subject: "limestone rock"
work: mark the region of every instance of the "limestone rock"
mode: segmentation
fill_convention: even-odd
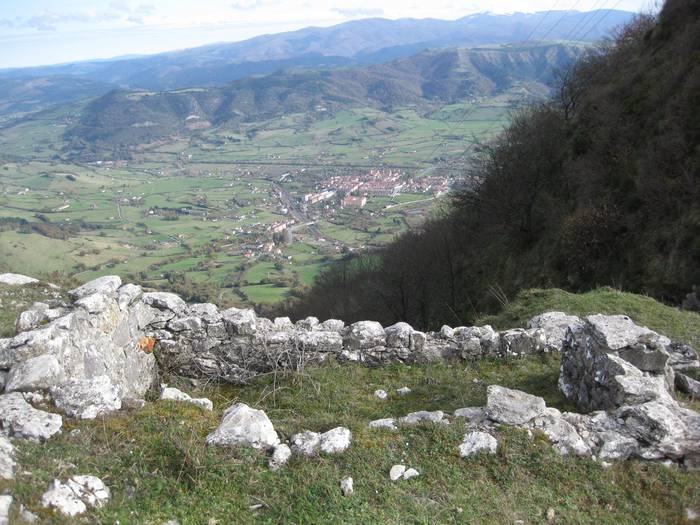
[[[111,294],[115,293],[122,283],[120,276],[103,276],[88,282],[79,287],[69,291],[69,295],[75,300],[97,293],[106,294]]]
[[[353,350],[364,350],[373,348],[379,346],[384,346],[386,342],[386,334],[381,324],[373,321],[360,321],[351,325],[349,331],[344,340],[344,344]]]
[[[444,411],[419,411],[410,413],[399,419],[400,423],[408,425],[414,425],[427,422],[432,423],[445,424],[449,422],[444,419]]]
[[[675,385],[678,390],[687,394],[693,398],[693,399],[700,400],[700,382],[684,374],[677,372],[675,375]]]
[[[0,427],[3,432],[11,436],[33,440],[45,440],[56,434],[60,433],[62,424],[62,417],[58,414],[54,414],[35,409],[28,403],[20,393],[0,394]]]
[[[45,354],[28,359],[12,367],[8,375],[5,387],[5,392],[21,391],[44,390],[61,383],[65,380],[65,371],[56,358],[52,355]]]
[[[548,408],[542,415],[536,417],[530,422],[532,427],[542,430],[552,443],[557,451],[562,455],[568,455],[591,456],[591,450],[578,433],[575,427],[565,420],[557,409]]]
[[[381,400],[386,400],[388,397],[387,391],[379,389],[374,392],[374,396]]]
[[[179,296],[173,293],[163,292],[150,292],[142,295],[141,299],[143,303],[154,308],[175,312],[180,312],[185,309],[186,305],[185,301]]]
[[[496,422],[511,425],[521,425],[544,413],[546,406],[542,398],[519,391],[506,388],[496,385],[491,385],[487,387],[487,401],[486,410],[489,418]]]
[[[320,451],[329,454],[342,453],[350,447],[351,441],[351,434],[350,430],[344,427],[337,427],[320,435],[319,446]]]
[[[290,439],[292,452],[309,457],[314,456],[317,452],[320,442],[320,434],[315,432],[306,431],[293,435]]]
[[[340,480],[340,485],[341,491],[344,496],[351,496],[354,492],[353,481],[353,477],[348,476]]]
[[[419,471],[414,468],[407,468],[402,475],[402,479],[406,480],[410,479],[419,475]]]
[[[383,428],[391,430],[397,430],[395,418],[384,418],[382,419],[374,420],[369,422],[368,427],[371,428]]]
[[[664,346],[666,339],[647,328],[638,326],[625,316],[612,316],[595,315],[586,317],[582,325],[569,327],[563,349],[559,382],[559,387],[566,397],[574,402],[584,411],[606,409],[627,405],[638,404],[657,399],[672,401],[668,390],[670,369],[667,365],[668,355]]]
[[[491,454],[495,454],[497,449],[498,443],[495,437],[485,432],[476,431],[465,435],[462,444],[459,445],[460,457],[469,457],[478,453],[483,452]]]
[[[0,434],[0,479],[9,480],[14,479],[17,464],[15,460],[15,450],[10,440]]]
[[[213,402],[207,398],[194,398],[176,388],[171,387],[167,387],[162,390],[160,398],[162,400],[170,400],[190,403],[198,406],[206,410],[213,411]]]
[[[537,354],[545,351],[547,347],[547,339],[545,333],[542,329],[513,329],[500,332],[500,355],[504,357],[509,356],[519,356]]]
[[[412,327],[407,323],[403,322],[400,322],[385,328],[386,342],[386,346],[393,348],[409,348],[410,344],[411,335],[414,331]]]
[[[546,340],[545,351],[561,351],[565,338],[568,327],[572,325],[582,325],[583,321],[579,317],[556,311],[550,311],[534,317],[527,322],[526,329],[540,329],[544,332]]]
[[[83,419],[94,419],[120,409],[122,405],[119,390],[113,384],[108,376],[104,375],[88,379],[73,380],[51,388],[50,392],[57,407],[65,412],[68,416]]]
[[[402,477],[406,470],[406,466],[404,465],[398,464],[392,466],[389,473],[389,476],[392,481],[396,481]]]
[[[142,296],[143,292],[142,287],[131,283],[126,283],[117,290],[117,300],[119,309],[123,311],[134,303],[138,299]]]
[[[34,283],[39,282],[37,279],[27,276],[21,274],[11,273],[4,273],[0,275],[0,284],[8,285],[13,286],[20,286]]]
[[[291,321],[289,317],[276,317],[273,322],[273,329],[280,331],[291,331],[294,329],[294,325]]]
[[[227,332],[231,335],[251,335],[255,333],[257,329],[257,318],[254,311],[251,309],[244,309],[230,308],[221,313]]]
[[[12,495],[0,495],[0,525],[9,525],[9,521],[10,511],[13,499]]]
[[[35,514],[28,510],[24,505],[20,505],[19,512],[20,519],[25,523],[39,523],[39,517]]]
[[[409,394],[411,391],[411,389],[407,387],[401,387],[396,390],[397,394],[402,397]]]
[[[222,420],[218,428],[206,437],[206,443],[210,445],[221,445],[225,446],[240,445],[250,446],[257,449],[268,449],[273,448],[279,444],[279,438],[271,422],[264,411],[250,408],[247,404],[237,403],[228,408],[224,413]]]
[[[269,468],[274,471],[278,470],[284,466],[288,462],[290,458],[292,453],[290,447],[285,444],[280,444],[275,447],[272,455],[270,460],[268,464]]]
[[[54,508],[63,514],[69,516],[75,516],[83,513],[87,510],[87,506],[96,507],[101,507],[110,499],[110,491],[98,477],[86,475],[74,475],[65,484],[56,479],[51,484],[48,491],[42,495],[42,506]]]
[[[336,319],[329,319],[317,325],[314,329],[325,331],[340,333],[344,330],[345,326],[344,321]]]
[[[454,412],[454,416],[458,418],[463,418],[469,421],[470,424],[477,425],[481,425],[487,423],[488,419],[488,416],[484,407],[467,407],[458,409]]]
[[[687,344],[679,342],[673,342],[665,348],[669,354],[668,365],[675,370],[683,370],[700,367],[700,361],[696,352]]]
[[[305,330],[312,330],[319,325],[319,320],[315,317],[310,316],[306,318],[298,321],[297,320],[296,327]]]

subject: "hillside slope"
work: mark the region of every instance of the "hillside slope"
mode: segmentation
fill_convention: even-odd
[[[583,51],[581,47],[567,45],[545,45],[523,48],[500,47],[469,50],[461,49],[427,51],[406,59],[362,68],[279,72],[268,76],[244,78],[222,88],[203,88],[165,92],[141,92],[113,91],[91,102],[86,108],[79,124],[68,132],[68,136],[78,142],[106,146],[135,144],[197,129],[234,123],[251,119],[260,120],[291,113],[310,112],[329,112],[353,106],[367,106],[385,108],[432,103],[450,103],[478,96],[490,96],[504,91],[520,82],[534,83],[546,91],[545,83],[551,81],[554,70],[568,64]]]
[[[510,298],[522,287],[555,286],[577,291],[607,284],[678,303],[700,280],[700,98],[700,61],[700,4],[686,0],[668,0],[658,17],[640,17],[614,38],[576,64],[550,103],[523,111],[496,141],[483,145],[476,166],[468,175],[471,185],[456,195],[452,212],[426,225],[423,232],[409,232],[377,256],[346,261],[321,276],[316,287],[295,310],[299,317],[318,310],[349,319],[376,318],[385,323],[401,320],[424,327],[434,327],[443,321],[464,322]]]

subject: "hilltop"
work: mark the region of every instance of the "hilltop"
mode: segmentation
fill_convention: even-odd
[[[609,30],[629,20],[633,13],[616,10],[599,10],[595,12],[562,11],[497,15],[485,13],[472,15],[455,20],[407,19],[390,20],[379,18],[356,20],[325,28],[310,27],[291,32],[265,35],[239,42],[218,43],[195,48],[143,57],[81,62],[61,65],[0,71],[0,77],[71,75],[123,87],[153,90],[168,90],[199,86],[217,86],[251,75],[269,74],[279,70],[302,67],[312,68],[372,64],[410,56],[428,49],[519,43],[532,38],[545,39],[549,41],[574,40],[592,42],[607,34]],[[592,16],[598,22],[588,26]]]

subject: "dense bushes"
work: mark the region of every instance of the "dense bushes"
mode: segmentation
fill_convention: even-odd
[[[500,304],[522,287],[556,286],[579,291],[606,284],[645,293],[669,302],[679,302],[700,280],[700,4],[690,0],[668,0],[658,17],[641,16],[562,74],[560,87],[548,103],[515,114],[512,124],[495,141],[481,145],[464,188],[456,193],[451,211],[427,223],[421,232],[408,232],[379,253],[342,261],[321,275],[314,289],[301,301],[285,307],[297,316],[312,314],[352,319],[371,318],[387,323],[403,320],[424,328],[433,328],[444,322],[458,324]]]

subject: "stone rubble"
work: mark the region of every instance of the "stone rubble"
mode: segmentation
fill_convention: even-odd
[[[290,439],[291,448],[294,453],[309,457],[316,456],[320,452],[327,454],[333,454],[342,453],[350,447],[352,436],[350,430],[344,427],[337,427],[323,433],[319,433],[308,431],[304,431],[293,435]]]
[[[340,486],[342,494],[347,497],[352,495],[354,492],[354,486],[353,477],[348,476],[340,480]]]

